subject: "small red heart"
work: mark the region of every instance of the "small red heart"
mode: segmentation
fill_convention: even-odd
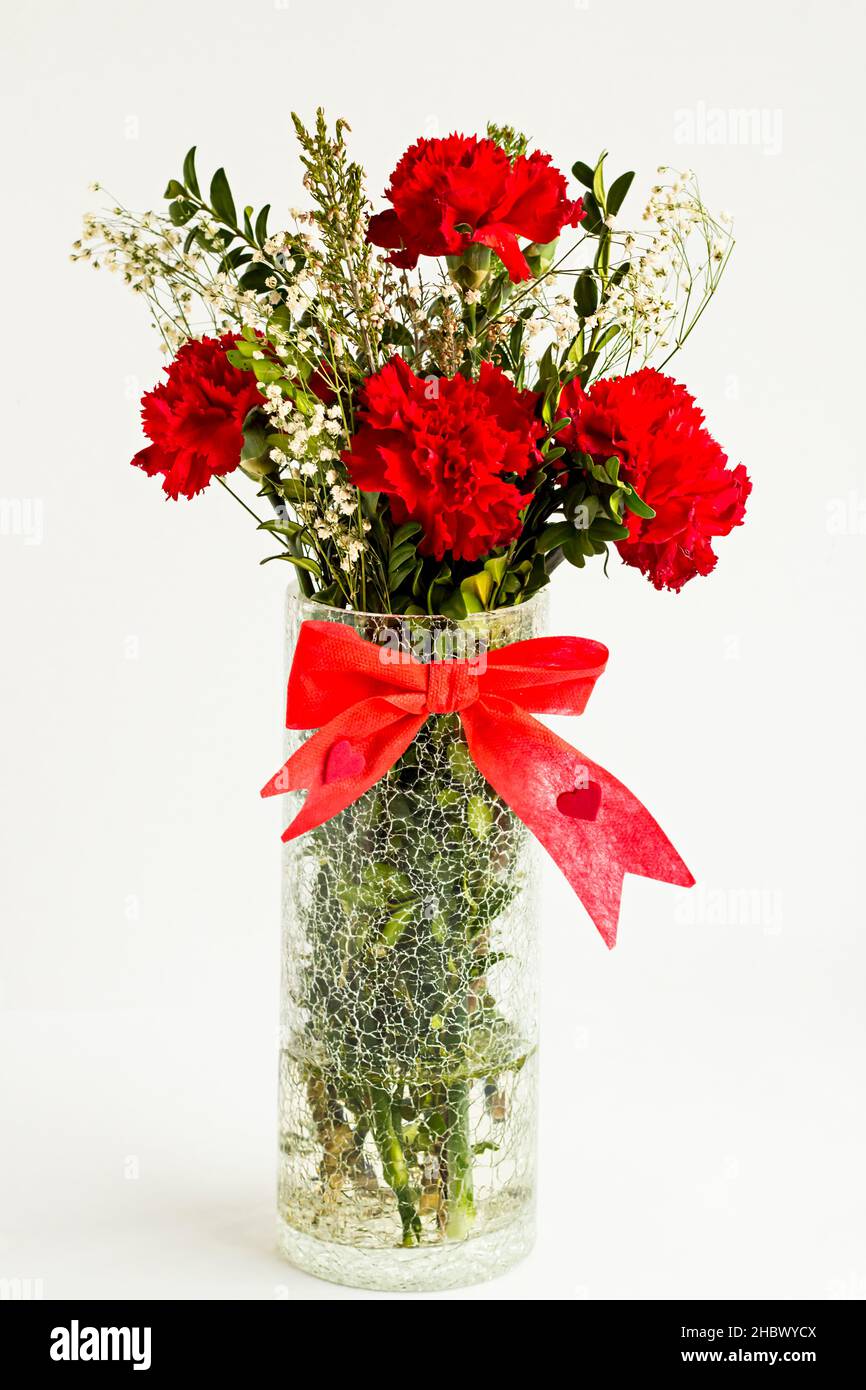
[[[326,784],[359,775],[364,771],[365,761],[363,754],[359,751],[346,739],[341,739],[332,745],[327,754],[323,779]]]
[[[601,786],[596,782],[590,780],[586,786],[560,793],[556,801],[557,808],[562,814],[576,819],[595,820],[601,804]]]

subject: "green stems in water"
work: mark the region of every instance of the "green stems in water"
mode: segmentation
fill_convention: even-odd
[[[487,973],[503,956],[490,948],[490,933],[519,888],[516,841],[509,818],[470,760],[456,719],[431,722],[374,792],[313,833],[309,846],[313,865],[303,904],[305,953],[298,988],[330,1106],[313,1106],[311,1115],[324,1155],[321,1171],[323,1199],[335,1213],[372,1189],[378,1173],[380,1203],[389,1188],[397,1213],[387,1212],[397,1240],[406,1248],[437,1238],[457,1243],[472,1235],[479,1220],[474,1126],[486,1119],[472,1098],[480,1076],[498,1076],[509,1057],[510,1026],[487,986]],[[482,1149],[497,1149],[493,1138]]]
[[[415,1200],[400,1134],[402,1123],[388,1091],[380,1087],[370,1085],[370,1096],[372,1130],[382,1164],[385,1181],[395,1194],[403,1230],[402,1243],[404,1247],[411,1247],[419,1242],[421,1234],[421,1221],[416,1209]]]
[[[445,1156],[447,1168],[447,1205],[445,1231],[449,1239],[460,1240],[467,1236],[474,1221],[475,1213],[472,1168],[473,1155],[470,1140],[469,1115],[470,1082],[459,1079],[446,1087],[446,1113],[447,1135],[445,1145]]]

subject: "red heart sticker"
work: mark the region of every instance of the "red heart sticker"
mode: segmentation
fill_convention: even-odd
[[[563,792],[557,798],[557,809],[563,814],[572,818],[592,821],[596,819],[601,803],[601,786],[596,782],[590,780],[586,786]]]
[[[341,739],[333,744],[327,754],[324,772],[324,782],[327,784],[359,775],[363,772],[365,765],[365,760],[362,754],[346,739]]]

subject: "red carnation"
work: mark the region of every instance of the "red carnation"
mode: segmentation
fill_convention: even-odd
[[[421,139],[404,154],[391,177],[386,194],[393,207],[370,219],[367,236],[371,243],[393,250],[389,259],[398,267],[413,268],[420,255],[461,255],[473,242],[491,248],[504,264],[512,281],[531,278],[532,272],[517,242],[518,235],[543,245],[556,239],[565,225],[576,226],[584,217],[581,198],[574,202],[568,200],[565,177],[552,165],[549,154],[519,155],[513,163],[496,141],[454,134],[445,138]]]
[[[230,365],[225,352],[236,343],[236,336],[228,333],[218,340],[206,337],[184,343],[166,371],[168,379],[142,398],[142,419],[145,432],[152,443],[136,455],[132,462],[151,476],[162,473],[164,491],[175,500],[182,494],[191,498],[208,486],[213,476],[228,474],[238,466],[243,444],[242,424],[248,412],[263,402],[253,375]]]
[[[649,367],[630,375],[596,381],[587,393],[574,381],[563,390],[559,412],[574,422],[557,437],[564,445],[603,460],[614,455],[621,460],[621,475],[657,513],[651,520],[626,513],[630,536],[617,545],[623,560],[644,572],[656,587],[679,590],[691,577],[708,574],[717,564],[711,541],[742,523],[751,484],[743,464],[729,470],[725,454],[703,425],[704,415],[684,386]]]
[[[418,378],[400,357],[395,357],[361,389],[361,424],[343,457],[353,481],[362,490],[388,494],[395,523],[417,520],[423,528],[418,550],[441,560],[448,551],[457,559],[475,560],[517,537],[520,529],[519,511],[527,504],[527,494],[502,475],[524,478],[541,462],[537,446],[546,429],[536,417],[537,396],[531,391],[518,391],[500,369],[483,362],[477,382],[463,378]]]

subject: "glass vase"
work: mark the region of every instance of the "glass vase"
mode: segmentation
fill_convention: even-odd
[[[284,857],[279,1115],[279,1243],[292,1263],[321,1278],[352,1286],[391,1290],[433,1290],[469,1284],[500,1274],[529,1250],[533,1239],[536,1125],[537,927],[534,894],[535,841],[473,766],[456,714],[431,715],[415,741],[387,776],[333,820],[286,845]],[[301,621],[312,619],[343,623],[382,648],[382,660],[472,660],[481,671],[487,650],[543,634],[545,597],[458,622],[440,617],[362,614],[326,607],[290,594],[287,609],[287,655],[290,664]],[[290,819],[304,799],[297,792],[281,803]],[[288,754],[308,735],[288,734]]]

